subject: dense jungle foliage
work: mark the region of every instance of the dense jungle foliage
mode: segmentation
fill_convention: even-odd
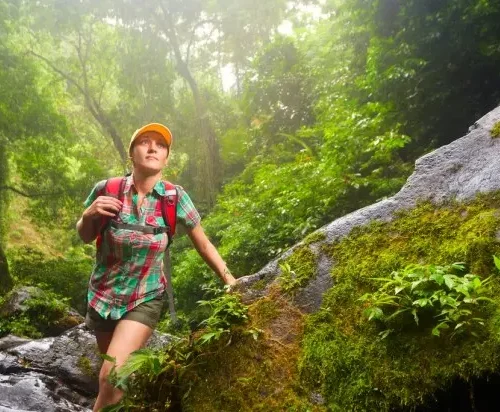
[[[325,223],[397,192],[412,171],[414,159],[465,134],[474,121],[500,103],[500,2],[491,0],[274,0],[265,2],[245,0],[80,0],[0,0],[0,292],[3,296],[16,285],[38,285],[62,297],[82,313],[85,308],[85,290],[96,249],[81,243],[74,227],[83,210],[83,202],[96,182],[128,171],[126,148],[134,130],[151,121],[167,124],[174,133],[173,151],[165,178],[185,187],[203,216],[203,226],[236,276],[248,275]],[[194,326],[206,316],[209,304],[200,308],[196,302],[206,296],[202,286],[215,278],[184,236],[178,236],[173,246],[173,280],[179,317]],[[334,370],[333,360],[318,361],[323,354],[311,352],[301,361],[311,369]],[[311,346],[322,332],[331,336],[339,332],[318,328],[305,344]],[[310,382],[312,387],[331,385],[326,376],[323,382]],[[333,303],[344,288],[328,295]],[[161,327],[169,329],[167,317]],[[435,264],[453,264],[449,259]],[[305,326],[314,329],[316,320]],[[11,330],[4,326],[0,336]],[[348,253],[340,249],[331,253]]]
[[[416,157],[465,133],[471,123],[499,102],[500,31],[498,2],[473,0],[438,1],[356,0],[311,2],[188,1],[132,4],[127,1],[0,1],[0,58],[3,66],[0,75],[0,157],[0,253],[1,287],[6,292],[15,282],[36,283],[43,280],[51,290],[71,298],[74,306],[83,307],[79,287],[64,287],[74,282],[84,288],[93,253],[92,247],[81,245],[73,226],[82,210],[82,202],[96,181],[127,170],[124,148],[135,127],[152,120],[167,123],[175,133],[174,151],[166,177],[186,187],[204,217],[204,226],[236,275],[249,275],[306,234],[337,217],[396,192],[404,181]],[[202,294],[200,285],[213,276],[181,236],[174,245],[174,278],[178,307],[189,315]],[[40,275],[43,267],[51,267],[51,277]]]

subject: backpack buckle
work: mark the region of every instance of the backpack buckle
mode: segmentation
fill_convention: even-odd
[[[153,228],[153,234],[155,235],[160,234],[164,232],[164,228],[162,227],[157,227]]]

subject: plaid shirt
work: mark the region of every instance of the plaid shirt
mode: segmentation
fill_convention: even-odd
[[[102,241],[96,255],[96,262],[89,282],[88,297],[88,304],[96,310],[103,318],[120,319],[124,314],[143,302],[149,301],[162,294],[166,287],[166,279],[162,270],[162,263],[168,240],[166,233],[155,234],[147,234],[137,231],[108,227],[102,237]],[[127,177],[124,189],[123,206],[116,220],[123,223],[144,225],[154,227],[165,226],[162,215],[160,198],[165,195],[165,187],[161,181],[157,182],[152,191],[145,196],[140,210],[137,205],[138,195],[133,183],[132,175]],[[188,228],[193,228],[200,222],[201,218],[188,195],[181,187],[177,186],[178,192],[177,215],[177,222]],[[97,197],[97,184],[84,203],[85,207],[89,207]]]

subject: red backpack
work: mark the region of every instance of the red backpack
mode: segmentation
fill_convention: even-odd
[[[98,249],[102,241],[102,236],[105,230],[111,225],[118,228],[140,231],[144,233],[167,233],[168,239],[168,246],[170,246],[176,229],[176,214],[178,195],[176,186],[168,181],[161,181],[164,184],[166,196],[162,197],[161,208],[162,216],[166,227],[156,228],[152,228],[147,226],[131,224],[119,223],[115,222],[112,217],[103,216],[101,220],[101,227],[100,232],[97,238],[96,244]],[[97,186],[97,196],[109,196],[114,197],[123,202],[124,196],[124,189],[127,177],[115,177],[99,182]]]

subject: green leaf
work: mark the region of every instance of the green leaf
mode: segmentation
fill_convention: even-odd
[[[416,300],[411,303],[415,306],[425,307],[426,306],[430,306],[431,301],[427,298],[422,298],[417,300]]]
[[[481,280],[477,277],[475,277],[472,282],[472,287],[473,285],[474,289],[479,289],[482,285],[482,284]]]
[[[106,354],[101,353],[100,356],[102,359],[113,363],[113,364],[116,363],[116,358],[114,357],[112,357]]]
[[[400,292],[406,288],[406,286],[397,286],[395,289],[395,293],[396,295]]]
[[[494,263],[497,269],[500,270],[500,258],[498,258],[498,257],[494,255],[493,257],[494,259]]]
[[[442,285],[444,282],[444,277],[443,275],[439,273],[436,273],[432,275],[431,274],[430,279],[435,281],[438,285]]]
[[[382,340],[386,338],[392,331],[393,333],[393,330],[392,329],[389,329],[385,330],[379,333],[380,339]]]
[[[441,330],[442,329],[449,329],[449,325],[445,322],[441,322],[432,329],[432,335],[439,336],[440,336]]]
[[[400,309],[396,311],[387,318],[389,320],[396,317],[398,315],[402,313],[406,312],[410,310],[409,308],[404,308],[406,309]]]
[[[419,324],[419,318],[417,312],[417,311],[418,310],[414,309],[410,312],[413,314],[414,318],[415,321],[418,326]]]
[[[479,301],[484,301],[492,303],[495,302],[493,299],[487,297],[481,296],[482,297],[478,297],[474,300]]]
[[[413,291],[417,286],[423,282],[425,281],[421,279],[422,280],[419,280],[412,282],[411,287],[411,291]]]
[[[199,343],[203,345],[217,338],[221,334],[218,332],[210,332],[203,334],[198,340]]]
[[[365,310],[365,313],[368,318],[368,320],[377,319],[381,319],[383,316],[383,312],[381,308],[377,307],[372,307]]]
[[[443,277],[446,285],[449,289],[453,289],[455,285],[455,282],[453,278],[455,278],[455,276],[451,275],[444,275]]]

